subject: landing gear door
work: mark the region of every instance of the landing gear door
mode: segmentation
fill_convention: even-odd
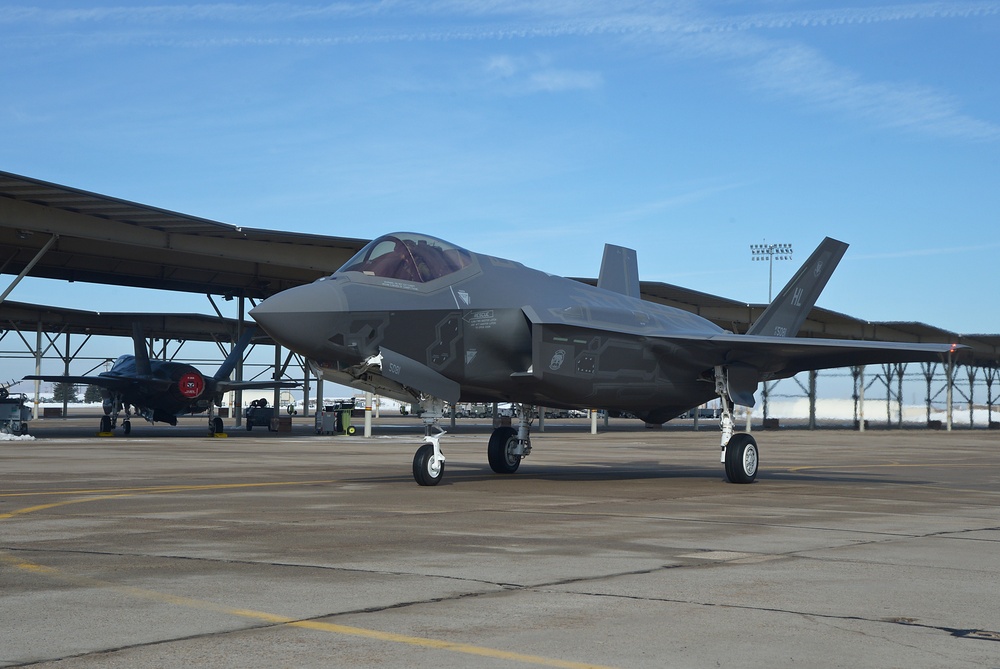
[[[731,364],[726,367],[728,393],[734,404],[750,407],[755,406],[754,394],[757,389],[759,381],[759,372],[756,368],[745,365]]]

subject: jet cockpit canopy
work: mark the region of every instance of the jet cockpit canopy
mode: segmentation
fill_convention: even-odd
[[[466,250],[434,237],[415,233],[392,233],[375,239],[365,246],[337,272],[361,272],[367,275],[416,282],[428,282],[454,273],[474,263],[472,255]]]

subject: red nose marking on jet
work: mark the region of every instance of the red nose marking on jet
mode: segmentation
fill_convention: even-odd
[[[195,372],[188,372],[181,376],[178,384],[180,392],[183,396],[190,399],[194,399],[200,396],[203,392],[205,388],[205,382],[202,376]]]

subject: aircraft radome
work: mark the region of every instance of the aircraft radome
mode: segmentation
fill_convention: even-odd
[[[636,252],[607,244],[597,287],[544,273],[509,260],[478,254],[424,234],[396,233],[374,239],[334,274],[269,297],[249,313],[276,341],[307,358],[323,378],[422,406],[427,435],[413,460],[413,476],[420,485],[436,485],[442,478],[445,461],[439,439],[445,432],[436,426],[446,403],[499,401],[523,404],[518,426],[494,429],[487,448],[489,465],[496,473],[513,474],[530,451],[531,406],[625,411],[649,423],[663,423],[717,396],[721,399],[722,457],[729,482],[753,483],[758,470],[758,447],[752,435],[734,432],[733,404],[752,406],[759,382],[792,376],[800,371],[879,363],[939,360],[964,347],[942,344],[917,344],[794,337],[848,246],[827,237],[745,334],[733,334],[692,313],[640,299]]]

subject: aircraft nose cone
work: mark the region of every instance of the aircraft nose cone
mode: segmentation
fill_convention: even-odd
[[[276,294],[268,298],[249,312],[254,319],[272,338],[283,346],[313,359],[322,360],[330,355],[329,341],[336,317],[347,310],[347,302],[342,291],[335,281],[329,280],[296,287]]]

